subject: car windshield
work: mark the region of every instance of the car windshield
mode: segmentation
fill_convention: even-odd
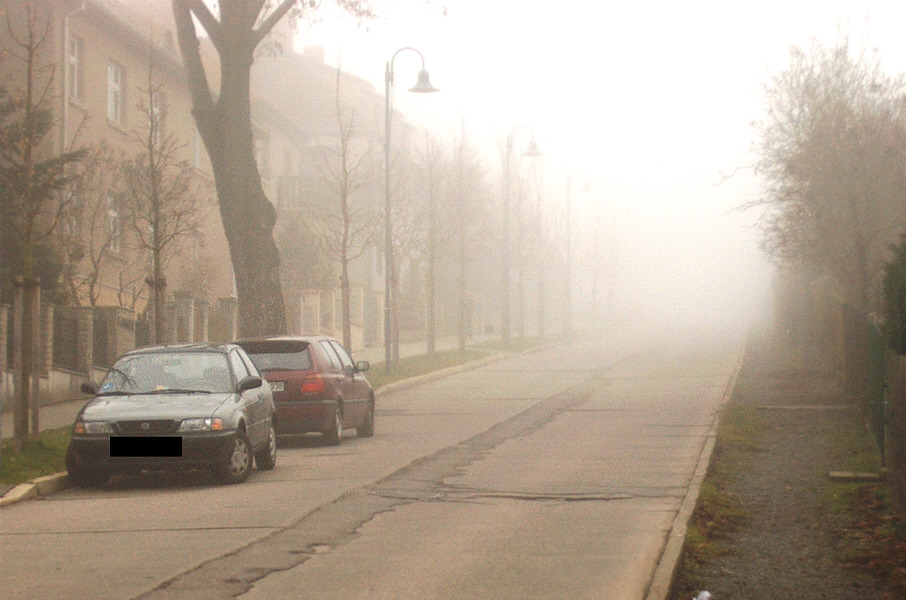
[[[154,352],[129,355],[122,358],[111,368],[97,393],[110,395],[117,394],[174,393],[179,392],[224,393],[232,392],[232,381],[226,356],[216,352]]]

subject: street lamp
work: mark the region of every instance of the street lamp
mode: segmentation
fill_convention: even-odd
[[[395,52],[385,66],[385,138],[384,142],[385,174],[384,186],[385,232],[384,248],[385,254],[384,326],[385,364],[385,372],[389,375],[392,370],[392,336],[391,279],[393,271],[392,248],[392,230],[390,184],[390,157],[392,101],[391,96],[394,79],[393,65],[396,58],[400,53],[407,50],[415,52],[420,56],[422,65],[416,84],[407,91],[418,93],[430,93],[440,91],[430,83],[428,72],[425,69],[425,63],[424,56],[417,49],[410,47],[403,47]]]
[[[522,156],[534,157],[541,156],[536,144],[533,131],[526,125],[516,125],[507,136],[504,163],[504,205],[503,209],[504,217],[503,246],[503,296],[502,319],[502,341],[506,347],[510,342],[510,270],[510,256],[509,249],[510,227],[510,173],[516,133],[521,129],[526,129],[531,136],[528,146]]]
[[[572,333],[572,283],[571,279],[572,261],[571,232],[571,191],[573,175],[578,171],[585,169],[577,168],[570,172],[567,179],[566,213],[566,299],[565,333],[568,335]],[[582,192],[591,193],[592,189],[586,177]]]

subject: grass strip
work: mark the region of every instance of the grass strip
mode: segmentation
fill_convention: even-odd
[[[65,471],[65,453],[69,443],[71,433],[69,426],[61,428],[44,431],[24,445],[20,454],[15,454],[13,446],[14,439],[3,440],[0,452],[0,484],[13,485],[30,481],[39,477]]]

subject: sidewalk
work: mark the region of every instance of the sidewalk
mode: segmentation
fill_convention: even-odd
[[[54,429],[71,425],[82,406],[88,401],[88,397],[43,406],[40,408],[39,425],[40,430]],[[2,405],[4,410],[0,416],[0,438],[5,439],[13,437],[13,422],[12,399],[2,398]],[[384,346],[363,349],[353,354],[353,360],[367,360],[373,364],[384,363]],[[406,357],[414,356],[426,353],[426,342],[400,343],[400,357]],[[436,343],[437,352],[455,349],[457,345],[457,337],[439,338]],[[484,336],[472,338],[470,345],[486,340]]]

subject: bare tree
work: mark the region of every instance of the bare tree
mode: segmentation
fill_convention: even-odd
[[[21,259],[19,274],[24,285],[21,318],[17,320],[18,356],[14,359],[17,364],[17,397],[14,422],[14,448],[18,452],[31,433],[36,434],[38,430],[37,391],[39,362],[37,357],[40,303],[40,283],[37,278],[36,250],[39,245],[50,240],[66,209],[66,196],[61,193],[72,180],[67,168],[84,157],[84,150],[60,150],[53,147],[52,133],[55,123],[52,109],[54,82],[54,63],[41,61],[44,50],[50,39],[51,19],[30,3],[24,3],[24,19],[20,26],[14,26],[9,6],[4,2],[2,11],[6,18],[5,47],[20,65],[22,89],[0,95],[0,189],[3,200],[2,217],[8,232],[12,234]]]
[[[425,137],[425,147],[421,157],[421,169],[424,174],[425,215],[426,227],[424,245],[425,270],[426,334],[427,354],[432,357],[436,351],[437,325],[436,313],[437,263],[444,240],[444,230],[441,215],[441,193],[445,169],[443,148],[440,143],[426,132]]]
[[[164,270],[175,246],[199,231],[206,214],[200,183],[190,161],[178,158],[184,146],[167,126],[167,105],[162,90],[163,85],[157,74],[152,48],[146,80],[141,90],[140,111],[145,117],[145,126],[132,131],[132,136],[141,149],[126,165],[124,181],[129,202],[130,219],[138,251],[150,258],[151,272],[146,281],[150,287],[153,322],[153,343],[161,343],[165,338],[167,330],[163,312],[166,284]]]
[[[420,283],[413,283],[413,279],[404,277],[404,269],[412,270],[412,266],[422,247],[424,226],[422,205],[417,199],[416,165],[412,155],[411,138],[412,128],[399,127],[400,132],[397,136],[396,150],[391,158],[393,177],[391,181],[392,210],[391,215],[393,226],[391,245],[392,260],[390,261],[391,271],[384,276],[391,276],[391,287],[392,359],[394,366],[399,365],[401,332],[404,327],[416,327],[419,299],[424,288]]]
[[[853,57],[848,38],[827,49],[814,42],[807,51],[794,47],[789,67],[773,79],[767,88],[768,118],[758,126],[760,137],[758,170],[767,180],[765,195],[752,205],[763,208],[764,248],[780,261],[833,277],[843,288],[850,303],[867,311],[876,310],[883,261],[906,217],[902,191],[906,180],[906,108],[901,100],[906,87],[903,77],[888,77],[882,71],[877,58],[866,53]]]
[[[122,192],[117,183],[125,162],[122,152],[115,151],[107,143],[101,143],[89,151],[79,170],[79,176],[70,189],[72,197],[65,215],[65,223],[59,230],[59,238],[64,260],[62,277],[72,303],[78,305],[86,301],[89,306],[96,306],[100,295],[102,276],[112,257],[122,244],[122,216],[119,212]],[[88,297],[82,298],[83,292]]]
[[[335,110],[337,118],[339,148],[324,154],[321,167],[322,175],[332,193],[326,207],[312,207],[314,214],[311,223],[317,232],[326,256],[339,264],[343,333],[343,344],[347,349],[352,349],[350,263],[363,255],[376,236],[374,205],[363,192],[370,188],[374,182],[373,164],[367,148],[356,147],[355,140],[356,129],[354,112],[346,117],[342,106],[340,91],[342,72],[338,67],[336,74],[336,87]]]
[[[491,190],[487,178],[487,172],[479,160],[475,149],[469,145],[463,124],[460,137],[454,144],[454,154],[450,180],[451,194],[454,204],[454,239],[457,268],[458,336],[458,349],[464,351],[469,334],[468,325],[470,321],[468,296],[469,292],[469,264],[477,254],[483,240],[487,238],[482,228],[490,226],[490,219],[486,219],[482,213],[491,205]]]

